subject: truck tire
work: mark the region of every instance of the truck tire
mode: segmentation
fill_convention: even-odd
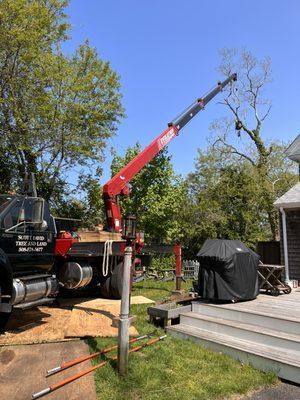
[[[1,294],[0,303],[0,333],[4,332],[5,328],[11,314],[12,307],[11,303],[12,289],[12,281],[13,283],[12,276],[11,267],[9,262],[5,253],[0,249],[0,296]],[[5,295],[7,297],[1,297]],[[5,312],[2,310],[5,309]]]
[[[114,269],[112,272],[110,279],[111,280],[110,285],[111,293],[111,297],[115,299],[121,299],[122,293],[122,287],[123,267],[123,262],[120,262]]]
[[[0,315],[0,334],[3,334],[5,332],[5,328],[11,315],[11,313],[7,313],[1,312]]]
[[[111,298],[110,281],[111,281],[110,277],[105,280],[105,282],[101,285],[100,292],[100,296],[104,298]]]
[[[111,274],[101,286],[100,293],[101,296],[105,298],[116,299],[121,299],[122,291],[122,274],[123,262],[120,262],[114,269]]]

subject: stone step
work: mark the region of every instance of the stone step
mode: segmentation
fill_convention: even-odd
[[[269,346],[240,339],[219,333],[212,332],[186,325],[180,324],[167,327],[167,332],[174,336],[195,341],[210,349],[224,353],[236,359],[265,371],[273,371],[281,378],[300,384],[300,356],[295,352],[291,350],[283,349],[273,346]]]
[[[181,324],[205,330],[219,334],[225,334],[234,337],[234,338],[246,340],[265,345],[269,345],[297,352],[300,359],[300,329],[298,334],[292,334],[252,324],[237,321],[229,320],[222,318],[209,316],[192,312],[180,314],[180,320]]]
[[[224,304],[220,305],[201,302],[192,302],[192,312],[203,315],[224,319],[245,323],[276,330],[279,329],[283,332],[290,334],[299,334],[300,330],[300,323],[298,318],[293,316],[291,310],[287,310],[286,313],[272,312],[272,310],[267,307],[263,308],[261,305],[255,309],[247,308],[246,307],[245,303],[241,303],[242,308],[238,308],[239,304]]]

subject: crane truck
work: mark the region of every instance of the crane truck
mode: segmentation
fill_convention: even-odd
[[[117,200],[118,196],[129,196],[128,184],[134,176],[162,150],[197,113],[201,110],[226,86],[237,79],[236,74],[232,74],[203,97],[196,100],[181,114],[168,124],[167,128],[156,138],[139,154],[106,183],[103,187],[103,195],[105,207],[107,231],[113,234],[119,234],[116,240],[81,241],[79,237],[57,231],[55,220],[51,214],[49,206],[43,198],[38,197],[34,186],[33,179],[25,181],[21,194],[0,195],[0,331],[4,329],[13,308],[25,309],[53,302],[61,289],[71,293],[87,287],[96,289],[99,296],[117,298],[121,297],[122,271],[122,266],[125,243],[121,236],[122,231],[121,214]]]

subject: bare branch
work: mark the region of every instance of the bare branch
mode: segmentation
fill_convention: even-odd
[[[255,140],[255,136],[253,132],[245,126],[245,125],[241,120],[238,113],[239,107],[239,106],[235,108],[232,106],[228,100],[229,99],[225,99],[225,103],[230,109],[233,113],[237,121],[240,121],[242,125],[242,129],[247,133],[252,140]]]
[[[264,121],[265,119],[269,114],[272,107],[272,105],[269,105],[269,107],[267,111],[264,115],[265,116],[261,117],[261,121]]]
[[[256,166],[255,162],[247,155],[238,150],[236,147],[231,144],[227,143],[226,140],[220,137],[218,137],[214,143],[211,146],[215,148],[218,143],[220,143],[224,146],[229,150],[231,154],[234,154],[240,156],[240,157],[245,159],[250,162],[253,166]]]

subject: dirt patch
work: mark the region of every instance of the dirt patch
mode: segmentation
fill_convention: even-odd
[[[89,361],[82,363],[56,375],[45,379],[45,371],[73,358],[89,354],[89,347],[82,341],[77,341],[58,343],[18,346],[11,348],[6,348],[0,352],[0,383],[1,391],[0,398],[7,400],[26,400],[31,399],[32,394],[41,390],[67,377],[85,369],[91,365]],[[96,400],[95,386],[93,372],[54,392],[46,397],[49,400]]]
[[[9,363],[13,360],[15,356],[15,352],[12,350],[5,350],[0,353],[0,364],[4,364],[5,365]]]
[[[54,306],[52,307],[45,307],[36,308],[29,310],[14,310],[6,328],[5,334],[0,335],[0,345],[5,346],[9,345],[38,343],[47,342],[57,342],[66,340],[65,335],[65,330],[71,315],[72,311],[71,309],[62,309]]]

